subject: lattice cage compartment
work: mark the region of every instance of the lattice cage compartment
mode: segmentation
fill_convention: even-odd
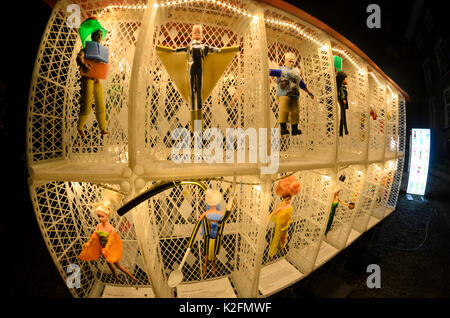
[[[331,227],[325,238],[326,242],[340,250],[345,247],[351,230],[352,228],[354,219],[358,211],[359,205],[362,204],[361,208],[365,208],[367,204],[365,199],[363,196],[363,191],[366,171],[366,167],[361,165],[350,165],[352,166],[345,167],[338,172],[338,177],[345,176],[345,181],[337,181],[336,189],[341,189],[339,196],[340,200],[346,203],[354,203],[355,207],[353,210],[342,204],[339,204],[336,210]]]
[[[399,124],[398,131],[398,150],[397,150],[399,155],[404,155],[405,153],[406,139],[406,108],[406,104],[405,100],[403,96],[399,95],[398,104],[398,126]]]
[[[340,161],[364,160],[367,156],[367,148],[369,132],[369,115],[368,104],[369,96],[368,75],[366,65],[358,58],[350,50],[339,44],[332,42],[332,54],[341,58],[343,62],[342,71],[347,74],[348,108],[346,111],[346,118],[349,134],[345,136],[345,132],[343,128],[343,137],[338,137],[338,157]],[[337,119],[336,133],[339,134],[340,117],[341,112],[338,102],[336,105],[338,111],[336,111]]]
[[[393,209],[391,210],[395,209],[398,197],[400,190],[403,173],[405,159],[403,157],[399,157],[397,160],[394,174],[391,186],[391,189],[387,203],[388,208]]]
[[[242,297],[251,297],[255,276],[255,268],[257,264],[256,255],[263,211],[261,204],[262,191],[260,182],[258,178],[247,176],[237,177],[235,202],[230,217],[225,223],[220,251],[218,255],[214,275],[212,261],[208,262],[205,273],[203,272],[205,261],[203,251],[203,245],[202,228],[198,232],[183,269],[183,280],[180,284],[189,284],[217,279],[225,277],[230,277],[236,289],[236,293]],[[154,258],[155,275],[160,277],[159,281],[155,281],[155,287],[156,293],[164,297],[177,296],[176,288],[170,289],[167,284],[167,280],[171,272],[177,269],[186,252],[191,234],[197,221],[202,213],[206,211],[206,206],[203,189],[190,185],[180,185],[157,195],[147,201],[147,205],[143,211],[144,217],[140,220],[145,220],[144,239],[147,249],[153,249],[148,255]],[[230,196],[229,190],[232,184],[232,178],[221,178],[203,182],[210,188],[219,190],[224,195],[219,207],[224,211]]]
[[[386,216],[386,211],[388,207],[388,202],[390,195],[392,185],[394,181],[394,177],[396,172],[396,166],[397,162],[394,158],[393,160],[389,160],[385,162],[383,167],[380,181],[379,185],[377,189],[375,200],[376,202],[372,212],[372,216],[377,217],[375,218],[381,219]]]
[[[399,140],[398,138],[399,120],[398,116],[399,100],[398,94],[394,93],[394,91],[387,85],[388,89],[387,96],[386,119],[386,129],[385,154],[385,158],[391,159],[397,155],[398,144]]]
[[[265,246],[262,261],[262,267],[275,262],[281,258],[285,258],[304,274],[310,273],[313,269],[322,238],[322,234],[325,229],[331,203],[334,180],[333,175],[329,169],[323,169],[321,170],[299,171],[294,174],[301,185],[301,189],[299,193],[292,198],[291,205],[293,206],[292,219],[288,231],[286,245],[282,251],[279,247],[276,254],[271,259],[268,253],[274,234],[275,227],[272,221],[268,226],[265,237]],[[271,193],[272,196],[269,213],[275,210],[281,202],[281,198],[275,193],[275,188],[276,184],[274,182]],[[287,176],[281,174],[278,179]]]
[[[137,116],[145,118],[143,122],[143,136],[138,136],[139,160],[145,165],[149,161],[171,164],[171,150],[175,143],[172,139],[172,134],[177,128],[191,130],[190,114],[191,110],[190,103],[184,99],[159,58],[154,52],[156,45],[174,48],[186,47],[191,41],[192,26],[200,23],[203,27],[204,43],[216,47],[241,46],[241,51],[237,53],[226,69],[209,96],[202,105],[204,129],[218,129],[225,138],[227,128],[240,128],[244,129],[262,127],[261,105],[263,97],[259,89],[262,85],[261,50],[260,40],[254,20],[249,16],[233,14],[233,10],[225,8],[217,3],[209,2],[188,2],[158,9],[152,33],[153,42],[146,45],[147,53],[143,55],[142,66],[147,71],[141,71],[145,88],[140,91],[145,106],[139,110]],[[249,1],[238,1],[233,4],[244,12],[252,12],[254,6]]]
[[[307,93],[300,89],[300,95],[298,100],[299,108],[299,119],[298,128],[302,131],[302,135],[283,135],[280,139],[280,157],[284,160],[299,160],[310,159],[324,161],[331,161],[336,144],[334,137],[335,130],[334,119],[337,113],[335,109],[335,89],[334,80],[330,77],[331,65],[331,54],[329,46],[322,43],[328,43],[314,30],[303,22],[293,17],[289,17],[278,11],[265,9],[265,21],[276,19],[283,21],[289,25],[277,24],[267,22],[266,27],[268,58],[269,68],[276,69],[284,65],[284,59],[287,52],[295,53],[297,60],[293,68],[297,68],[307,87],[314,94],[314,101]],[[272,127],[279,128],[280,112],[279,99],[277,95],[277,83],[275,77],[270,77],[269,93],[270,97],[270,120]],[[299,32],[308,32],[316,42],[299,35]],[[289,116],[288,130],[292,133],[291,118]],[[301,30],[293,29],[292,25]]]
[[[41,46],[37,56],[35,71],[33,75],[29,104],[28,127],[29,162],[36,162],[48,159],[62,158],[76,160],[80,162],[109,162],[126,161],[128,156],[127,142],[127,130],[128,120],[127,111],[129,84],[136,41],[142,19],[143,9],[136,6],[143,5],[145,1],[131,0],[120,3],[126,7],[110,4],[101,4],[95,1],[83,1],[59,1],[55,6],[41,42]],[[109,32],[101,43],[109,48],[109,69],[107,79],[101,81],[105,100],[108,135],[101,136],[95,116],[95,103],[93,98],[92,108],[85,127],[86,136],[82,138],[76,129],[80,104],[81,79],[76,59],[81,46],[77,28],[68,26],[66,7],[71,4],[80,5],[81,21],[95,15]]]
[[[105,285],[150,287],[149,279],[147,275],[134,228],[134,223],[130,214],[120,217],[115,213],[109,220],[121,238],[123,246],[123,254],[119,263],[129,271],[138,280],[137,284],[116,268],[119,280],[116,281],[102,256],[96,261],[83,262],[77,257],[99,222],[97,217],[93,212],[93,203],[100,201],[103,188],[118,189],[118,185],[99,185],[87,183],[54,181],[48,183],[30,186],[30,192],[35,212],[42,235],[53,260],[63,280],[67,283],[71,278],[70,265],[80,266],[80,288],[68,288],[74,297],[90,297],[95,282]]]
[[[368,156],[369,160],[384,160],[385,144],[386,116],[386,102],[387,104],[386,93],[387,89],[381,76],[371,71],[369,74],[369,128],[369,143]],[[374,116],[370,114],[370,110],[374,112]]]
[[[382,176],[383,172],[383,168],[382,164],[378,163],[373,163],[375,164],[370,164],[367,168],[366,178],[362,187],[361,195],[359,204],[355,208],[355,216],[353,224],[353,228],[360,232],[360,233],[364,232],[367,228],[368,223],[374,207],[377,202],[380,189],[379,189]]]

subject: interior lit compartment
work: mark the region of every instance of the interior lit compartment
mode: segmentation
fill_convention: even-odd
[[[135,161],[140,164],[153,176],[159,175],[163,177],[179,169],[177,173],[184,174],[183,165],[175,164],[171,156],[173,147],[181,141],[180,133],[189,134],[192,129],[193,114],[189,89],[179,77],[188,76],[188,70],[184,64],[178,68],[174,68],[176,57],[183,53],[174,53],[169,50],[186,47],[191,41],[193,26],[201,23],[204,41],[208,45],[221,49],[241,47],[238,51],[227,60],[227,54],[213,53],[208,54],[214,62],[204,65],[205,76],[218,68],[218,77],[211,81],[204,79],[201,111],[203,132],[201,138],[205,139],[208,129],[214,130],[212,140],[226,140],[227,129],[241,129],[246,132],[254,129],[258,135],[258,127],[263,127],[265,86],[263,77],[267,76],[266,62],[261,59],[261,50],[265,44],[259,34],[264,23],[260,11],[252,1],[233,1],[233,10],[215,2],[200,2],[190,1],[170,4],[163,2],[149,14],[145,33],[140,33],[142,50],[134,62],[137,80],[131,88],[136,92],[133,101],[133,109],[130,116],[133,120],[134,133],[131,141],[136,152]],[[212,172],[221,165],[217,156],[214,162],[208,163],[194,154],[194,139],[186,141],[191,150],[187,157],[190,162],[195,162],[197,166],[192,173]],[[226,144],[221,145],[224,150],[220,160],[227,161]],[[169,53],[160,51],[161,47],[168,49]],[[198,147],[202,148],[204,144],[200,142]]]
[[[297,69],[307,88],[313,95],[314,99],[305,91],[300,88],[298,101],[299,111],[297,128],[301,130],[301,134],[292,134],[296,130],[292,126],[297,121],[291,112],[287,119],[280,111],[281,100],[287,96],[278,96],[277,76],[269,76],[270,122],[272,126],[281,129],[281,122],[285,121],[289,133],[280,137],[280,160],[289,161],[295,160],[306,165],[313,163],[329,163],[333,161],[333,156],[336,145],[334,119],[337,114],[335,103],[335,89],[334,81],[329,75],[335,73],[330,62],[332,58],[329,40],[305,22],[273,8],[267,6],[264,12],[266,28],[268,63],[269,69],[279,69],[285,66],[286,53],[292,53],[296,58],[293,68]],[[280,20],[284,23],[274,22]]]
[[[293,207],[292,214],[292,220],[288,228],[286,244],[283,249],[279,248],[274,254],[270,252],[277,229],[274,222],[269,222],[265,234],[261,273],[259,279],[259,292],[261,296],[266,297],[298,281],[315,269],[317,257],[321,244],[323,234],[329,214],[335,181],[330,169],[297,171],[293,175],[301,183],[300,192],[293,197],[291,203]],[[280,206],[281,198],[275,193],[276,181],[272,187],[268,215]],[[292,173],[278,174],[277,181],[293,174]],[[268,222],[267,215],[262,221]]]
[[[132,213],[120,216],[116,213],[112,214],[109,221],[118,234],[122,242],[122,255],[119,264],[130,272],[137,280],[137,283],[117,269],[118,281],[113,275],[103,256],[93,261],[81,261],[78,257],[84,245],[89,239],[99,223],[98,218],[93,208],[93,203],[101,201],[105,188],[120,192],[120,186],[116,184],[97,184],[81,182],[50,181],[52,182],[41,182],[30,185],[30,192],[36,216],[44,241],[53,260],[64,282],[68,284],[80,284],[75,288],[70,288],[75,297],[101,297],[107,294],[108,290],[119,289],[123,291],[116,296],[126,296],[129,292],[128,288],[133,288],[134,296],[143,297],[154,297],[153,289],[144,257],[141,249]],[[127,196],[121,195],[121,200],[127,200]],[[127,290],[124,295],[123,289]]]
[[[356,207],[355,216],[353,224],[353,228],[357,231],[361,233],[365,232],[368,226],[371,217],[372,211],[376,202],[376,195],[378,187],[380,182],[382,170],[382,164],[375,163],[368,165],[365,179],[362,188],[361,196],[359,205]]]
[[[398,94],[393,91],[389,85],[387,85],[387,92],[386,96],[387,100],[386,115],[386,135],[385,146],[385,158],[390,159],[395,158],[397,154],[398,146],[399,122],[398,112],[399,104],[399,99]]]
[[[403,171],[404,167],[404,159],[403,157],[399,157],[396,162],[395,169],[391,186],[391,190],[387,202],[387,210],[385,216],[389,215],[391,213],[395,210],[399,195],[400,191],[401,184]]]
[[[333,41],[332,44],[332,55],[338,57],[341,65],[341,70],[347,75],[346,79],[348,98],[348,107],[345,111],[345,119],[348,131],[348,135],[345,134],[345,130],[343,125],[343,136],[338,138],[338,157],[340,162],[352,162],[365,160],[367,157],[369,138],[369,111],[368,103],[369,99],[368,90],[369,90],[368,75],[366,64],[360,59],[350,50],[344,46]],[[341,120],[345,120],[341,116],[342,112],[338,103],[336,105],[337,112],[336,133],[339,135]]]
[[[379,183],[376,189],[375,198],[375,204],[372,213],[373,217],[379,220],[383,219],[386,215],[388,206],[388,202],[390,194],[392,183],[393,183],[396,170],[397,160],[394,159],[386,161],[383,165],[380,165],[380,173],[378,181]]]
[[[352,232],[353,222],[359,210],[357,209],[365,208],[365,203],[363,189],[366,176],[366,169],[365,165],[352,165],[348,166],[344,166],[339,169],[337,177],[338,177],[335,189],[336,197],[335,199],[338,203],[333,216],[330,220],[329,228],[324,239],[326,242],[339,250],[343,249],[349,241],[353,241],[357,237],[358,233]]]
[[[386,121],[386,111],[387,101],[386,97],[387,93],[387,89],[384,81],[378,73],[372,70],[369,70],[369,128],[369,142],[368,157],[369,161],[379,161],[384,159],[385,147]]]

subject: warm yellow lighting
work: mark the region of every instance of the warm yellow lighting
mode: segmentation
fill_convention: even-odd
[[[369,73],[377,83],[380,87],[384,89],[384,87],[379,81],[375,75],[374,73],[370,72]]]

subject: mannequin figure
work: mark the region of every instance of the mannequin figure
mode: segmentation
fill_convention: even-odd
[[[325,236],[326,236],[330,229],[335,215],[336,210],[339,204],[342,204],[346,206],[350,209],[354,209],[355,208],[355,204],[353,202],[347,203],[344,202],[339,199],[339,194],[341,190],[340,189],[335,191],[331,208],[331,210],[329,218],[325,232]]]
[[[95,99],[95,113],[98,125],[102,135],[108,134],[106,120],[106,110],[102,85],[99,78],[89,76],[92,66],[85,58],[86,52],[86,41],[88,40],[99,43],[105,37],[107,32],[94,17],[89,18],[81,24],[79,31],[83,46],[78,55],[76,60],[81,72],[81,96],[79,118],[77,128],[79,133],[83,138],[85,135],[83,129],[91,110],[93,99]]]
[[[81,260],[86,261],[97,260],[102,255],[104,256],[111,271],[118,282],[118,277],[114,266],[115,266],[124,273],[135,281],[137,282],[137,279],[132,275],[122,266],[118,263],[122,256],[122,242],[118,234],[114,228],[109,222],[109,218],[112,213],[112,203],[111,199],[114,195],[107,199],[97,204],[95,211],[99,221],[89,240],[85,243],[81,252],[78,257]]]
[[[219,203],[222,201],[222,196],[220,192],[216,190],[209,189],[205,191],[205,200],[207,205],[207,209],[199,218],[192,232],[189,242],[189,248],[191,249],[194,243],[199,228],[202,227],[203,244],[203,254],[205,258],[205,262],[203,272],[203,274],[206,274],[207,265],[209,260],[213,262],[213,268],[212,272],[215,276],[216,261],[217,255],[220,251],[224,225],[226,221],[229,217],[231,212],[234,194],[231,197],[227,205],[225,213],[220,209]]]
[[[274,221],[275,225],[274,234],[269,249],[269,257],[272,258],[278,252],[278,248],[283,251],[287,240],[288,229],[292,219],[293,206],[291,204],[291,198],[300,191],[300,182],[296,180],[295,176],[289,176],[289,177],[282,179],[278,184],[275,189],[276,194],[281,196],[283,200],[276,210],[269,215],[269,222]]]
[[[340,112],[341,114],[340,119],[339,136],[343,138],[343,129],[345,130],[345,134],[348,135],[347,123],[346,116],[346,111],[348,108],[348,101],[347,82],[346,77],[347,79],[347,74],[342,71],[339,71],[336,76],[337,89],[338,97],[338,102],[340,106]]]
[[[203,33],[203,29],[202,25],[197,24],[192,27],[192,40],[187,46],[174,49],[158,45],[156,47],[157,53],[166,69],[179,90],[182,96],[187,102],[191,104],[191,124],[193,132],[194,130],[194,123],[198,120],[203,123],[203,118],[202,105],[204,101],[209,95],[225,69],[236,53],[241,50],[239,46],[217,48],[204,43]],[[186,63],[187,63],[188,77],[185,76]],[[185,55],[172,54],[185,51]]]
[[[285,61],[284,66],[280,67],[280,69],[269,69],[269,75],[272,76],[277,77],[277,97],[279,104],[279,119],[281,131],[281,135],[285,135],[289,134],[289,130],[287,128],[287,123],[289,120],[289,113],[290,115],[290,121],[292,129],[291,135],[299,135],[303,132],[298,128],[299,118],[299,88],[307,92],[310,97],[314,100],[314,95],[309,91],[300,74],[298,69],[294,68],[294,65],[297,59],[296,55],[290,52],[285,54]]]

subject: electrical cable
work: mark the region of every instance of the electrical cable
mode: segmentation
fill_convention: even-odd
[[[392,246],[386,246],[389,248],[399,250],[399,251],[412,252],[416,251],[423,247],[428,237],[428,233],[429,225],[433,216],[437,216],[437,209],[435,208],[433,208],[434,213],[431,215],[427,221],[425,229],[425,233],[423,241],[416,247],[414,248],[408,249]],[[380,244],[376,246],[384,246]]]

